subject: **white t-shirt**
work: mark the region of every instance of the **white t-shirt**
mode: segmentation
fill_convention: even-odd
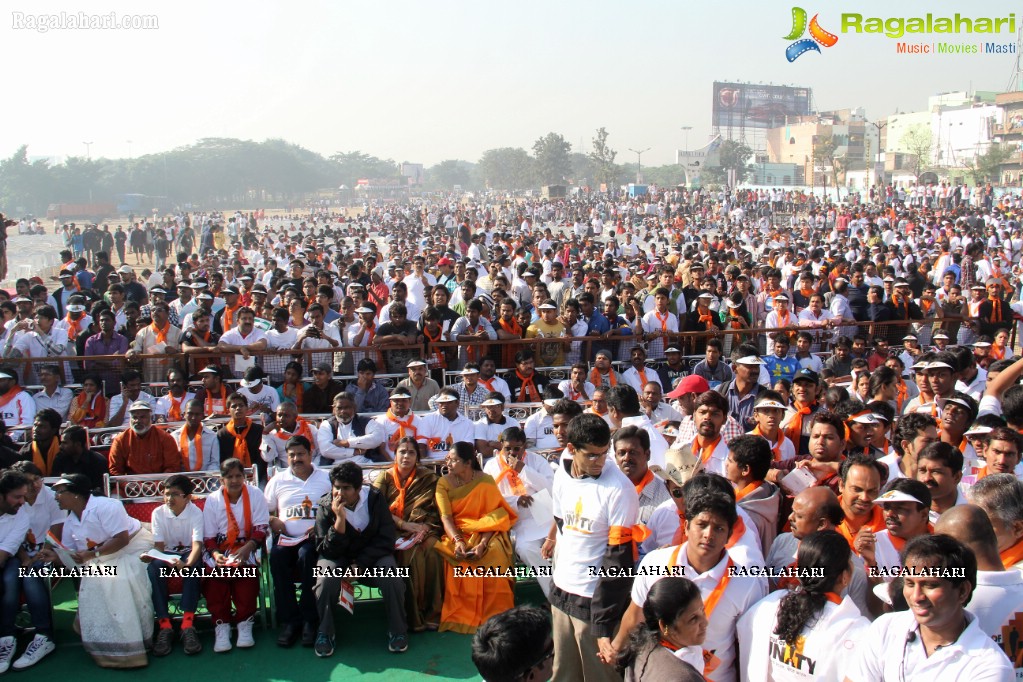
[[[192,543],[196,542],[203,543],[203,512],[194,503],[189,502],[185,508],[179,515],[175,516],[166,504],[160,506],[153,510],[151,518],[151,523],[154,542],[162,542],[168,553],[186,554],[190,552]]]
[[[180,412],[182,421],[184,419],[185,405],[196,396],[193,392],[186,392],[181,399],[174,398],[170,393],[165,394],[156,399],[153,405],[153,417],[161,416],[167,418],[173,404],[177,406]]]
[[[69,513],[60,509],[52,489],[44,485],[38,494],[34,504],[26,504],[22,507],[28,512],[30,525],[26,536],[24,545],[30,555],[34,555],[42,546],[47,534],[52,526],[63,523]]]
[[[495,480],[502,495],[510,506],[518,511],[518,519],[514,526],[516,541],[535,540],[546,537],[550,529],[552,518],[537,519],[530,508],[521,508],[517,506],[520,495],[514,491],[508,477],[499,479],[502,469],[499,454],[488,460],[482,470]],[[538,455],[527,452],[525,456],[525,465],[518,475],[522,483],[524,492],[520,494],[532,496],[543,490],[551,491],[553,484],[554,472],[547,461]]]
[[[779,590],[770,594],[755,604],[739,619],[737,626],[740,678],[746,680],[771,680],[777,682],[801,682],[805,680],[841,681],[851,656],[865,635],[869,622],[860,612],[855,603],[846,595],[839,604],[827,601],[822,612],[801,631],[797,647],[799,655],[787,655],[786,644],[774,632],[781,600],[788,594],[788,590]]]
[[[657,549],[671,545],[681,523],[677,507],[673,498],[659,504],[651,514],[646,524],[650,535],[641,543],[641,552],[645,554],[650,553]],[[737,565],[741,567],[759,566],[765,564],[756,525],[748,513],[741,507],[737,506],[736,510],[745,527],[741,536],[733,544],[730,539],[726,549]]]
[[[993,640],[1012,661],[1018,654],[1019,643],[1011,641],[1012,635],[1023,621],[1023,575],[1019,570],[989,571],[977,570],[977,582],[966,609],[977,617],[977,621],[981,630],[990,636]],[[1015,668],[1016,680],[1023,679],[1023,666]]]
[[[16,554],[25,539],[30,527],[30,520],[26,505],[22,505],[14,514],[0,514],[0,550],[12,556]],[[9,556],[8,561],[12,560]]]
[[[225,490],[221,488],[208,496],[203,509],[204,529],[204,539],[212,539],[218,543],[223,542],[227,536],[228,520],[225,501]],[[246,482],[252,527],[269,525],[269,514],[263,492]],[[247,542],[245,527],[244,497],[240,495],[238,500],[231,505],[231,512],[239,528],[238,537],[239,543]],[[249,555],[248,565],[256,565],[259,560],[257,551]],[[206,562],[212,566],[213,561],[211,556],[206,556]]]
[[[197,445],[195,437],[186,438],[188,442],[187,451],[182,449],[180,444],[182,431],[187,427],[183,426],[170,434],[182,452],[182,461],[185,469],[191,471],[201,471],[218,470],[220,463],[220,453],[219,440],[216,433],[207,427],[203,426],[200,438],[201,442],[202,456],[201,460],[197,461],[196,445]]]
[[[482,417],[474,422],[474,434],[476,440],[491,441],[497,441],[500,434],[505,430],[512,427],[516,427],[521,428],[520,423],[515,419],[507,415],[503,415],[503,423],[491,423],[485,413]]]
[[[705,573],[699,574],[689,565],[687,555],[687,542],[680,546],[672,546],[659,549],[647,554],[640,563],[640,568],[678,566],[684,569],[683,576],[695,583],[705,601],[719,585],[726,584],[715,607],[709,615],[706,639],[702,647],[716,656],[721,661],[709,678],[713,682],[733,682],[736,678],[733,667],[736,656],[735,635],[737,621],[751,606],[767,594],[766,578],[758,577],[727,577],[727,566],[735,563],[726,552],[716,565]],[[631,592],[631,600],[637,607],[642,607],[653,584],[665,576],[640,573],[634,580]],[[675,562],[670,561],[675,554]]]
[[[889,681],[910,682],[1007,682],[1014,679],[1012,667],[1006,656],[988,635],[983,632],[973,614],[966,610],[968,625],[956,642],[936,650],[928,657],[925,652],[918,625],[912,612],[905,611],[881,615],[870,627],[845,673],[849,682],[885,682]]]
[[[474,442],[475,426],[468,418],[459,413],[453,421],[448,419],[436,411],[421,418],[422,427],[421,434],[427,441],[430,459],[444,459],[455,442]]]
[[[276,512],[285,523],[287,536],[302,538],[315,523],[317,503],[326,494],[330,492],[332,486],[328,475],[323,469],[314,469],[306,480],[301,479],[289,469],[279,473],[270,479],[264,492],[269,512]]]
[[[545,450],[559,447],[558,441],[554,434],[553,419],[544,408],[529,416],[522,424],[530,449]]]
[[[70,512],[64,521],[61,542],[73,551],[89,550],[125,530],[131,535],[138,531],[141,526],[140,522],[127,514],[121,501],[113,499],[91,495],[88,500],[80,518]]]
[[[280,403],[280,399],[278,393],[268,385],[264,384],[261,389],[260,393],[256,394],[250,389],[245,387],[239,386],[236,392],[241,395],[245,396],[251,408],[255,404],[259,404],[269,409],[271,413],[275,412]]]

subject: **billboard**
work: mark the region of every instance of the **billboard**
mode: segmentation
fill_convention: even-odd
[[[400,166],[400,175],[404,177],[408,178],[408,184],[413,186],[422,184],[424,172],[424,168],[423,164],[413,163],[402,163]]]
[[[717,128],[754,128],[767,129],[785,125],[787,117],[807,116],[810,112],[811,89],[802,87],[714,82],[713,91],[712,125]]]

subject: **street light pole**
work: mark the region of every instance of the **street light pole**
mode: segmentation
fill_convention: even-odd
[[[90,141],[86,142],[83,141],[83,143],[86,147],[87,153],[87,160],[91,160],[91,145],[94,143]]]
[[[630,149],[628,150],[637,154],[637,170],[636,183],[637,185],[642,184],[641,167],[641,157],[644,152],[651,150],[648,148],[641,150]]]
[[[878,122],[875,121],[870,123],[877,129],[878,139],[877,164],[880,165],[882,148],[881,141],[881,131],[888,125],[888,121]],[[878,184],[883,186],[883,176]]]
[[[690,185],[690,180],[688,170],[688,154],[689,150],[688,143],[688,136],[689,132],[692,128],[692,126],[681,126],[681,130],[685,133],[684,150],[686,162],[682,165],[685,173],[686,186]]]

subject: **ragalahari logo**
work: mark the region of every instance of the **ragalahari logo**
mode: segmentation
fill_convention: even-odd
[[[809,24],[809,30],[810,38],[801,38],[807,29],[807,12],[799,7],[792,7],[792,31],[783,39],[796,41],[789,45],[785,52],[786,57],[789,62],[793,62],[804,53],[811,51],[821,52],[819,46],[832,47],[838,42],[838,37],[822,28],[817,21],[819,15],[815,14]]]

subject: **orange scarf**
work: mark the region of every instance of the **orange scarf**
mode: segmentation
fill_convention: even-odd
[[[240,303],[233,307],[226,307],[223,309],[222,326],[223,331],[226,332],[233,328],[234,316],[237,311],[242,307]]]
[[[498,321],[499,326],[505,331],[514,335],[520,338],[522,337],[522,326],[514,319],[510,322],[506,322],[503,318],[499,318]]]
[[[701,438],[698,434],[694,439],[693,448],[700,450],[700,461],[705,465],[721,440],[720,434],[716,439],[711,442],[706,444],[702,444]]]
[[[731,575],[731,569],[734,565],[733,560],[729,556],[724,573],[711,593],[704,601],[705,614],[709,618],[719,602],[730,581]],[[680,543],[672,552],[667,565],[669,569],[678,565],[678,557],[682,548]]]
[[[904,381],[899,377],[898,392],[896,400],[897,404],[897,414],[902,414],[902,408],[908,395],[908,389]]]
[[[810,289],[805,289],[801,287],[799,290],[800,294],[808,300],[811,296],[817,292],[811,287]]]
[[[776,442],[771,443],[771,449],[774,456],[774,461],[781,461],[781,448],[785,436],[784,436],[779,428]],[[766,438],[763,434],[758,426],[751,431],[751,434],[760,436]]]
[[[795,411],[795,415],[790,422],[788,428],[784,430],[785,435],[792,441],[798,451],[802,434],[803,420],[805,416],[811,414],[812,408],[817,404],[812,402],[809,406],[798,401],[794,401],[793,407]]]
[[[239,544],[240,528],[232,512],[230,500],[226,490],[222,492],[225,503],[227,522],[227,532],[225,541],[218,546],[221,553],[237,550],[242,544]],[[244,536],[246,543],[251,537],[253,530],[251,506],[249,501],[248,484],[242,486],[241,496],[244,512]]]
[[[167,344],[167,332],[171,330],[171,322],[166,323],[162,329],[156,325],[158,324],[154,322],[149,325],[149,329],[156,338],[158,344]]]
[[[442,327],[434,337],[429,331],[428,327],[424,327],[424,335],[427,340],[432,353],[436,359],[436,366],[446,370],[446,361],[443,349],[438,348],[434,348],[432,344],[442,340],[443,332]]]
[[[203,445],[202,438],[203,428],[200,423],[197,433],[192,441],[195,447],[195,457],[194,464],[189,453],[189,443],[187,434],[188,426],[183,427],[179,439],[179,445],[183,460],[191,471],[197,471],[202,463],[203,457]]]
[[[926,299],[920,298],[920,305],[921,309],[925,316],[929,316],[930,311],[933,306],[933,300]]]
[[[729,308],[730,327],[733,329],[739,329],[743,328],[743,323],[744,319],[742,315],[738,313],[738,308]]]
[[[1000,553],[1001,560],[1006,570],[1010,570],[1023,560],[1023,539]]]
[[[998,323],[1002,322],[1002,315],[1001,300],[994,297],[989,297],[992,307],[992,312],[988,323]]]
[[[43,473],[44,478],[52,475],[52,470],[53,462],[59,451],[59,438],[53,437],[45,457],[44,458],[38,445],[34,439],[31,444],[32,461]]]
[[[168,392],[167,397],[170,403],[170,407],[167,414],[168,421],[182,421],[183,419],[181,408],[184,400],[187,396],[187,391],[179,400],[175,400],[173,396]]]
[[[654,476],[653,472],[648,469],[644,476],[638,484],[635,484],[635,489],[638,496],[641,495],[646,486],[653,480]]]
[[[493,377],[489,379],[485,379],[480,376],[479,382],[485,386],[489,391],[493,392],[494,390],[493,383],[496,377]]]
[[[648,382],[646,374],[646,369],[645,367],[642,369],[637,369],[640,378],[640,382],[641,390]]]
[[[210,393],[207,390],[205,401],[205,406],[206,414],[208,415],[226,414],[226,389],[222,383],[220,390],[220,396],[219,401],[215,401]],[[220,402],[223,407],[223,412],[216,412],[214,402]]]
[[[500,468],[500,472],[494,483],[499,484],[503,479],[507,478],[513,495],[520,496],[527,494],[526,488],[515,468],[510,466],[507,462],[504,456],[499,454],[498,461]]]
[[[736,490],[736,501],[738,502],[757,489],[762,485],[762,481],[753,481],[748,484],[740,490]]]
[[[388,471],[398,495],[394,502],[389,507],[392,514],[404,520],[404,513],[406,502],[406,494],[414,480],[417,472],[415,468],[407,479],[403,485],[398,474],[397,464]]]
[[[389,409],[386,414],[387,419],[391,422],[397,424],[397,430],[391,439],[395,445],[398,440],[408,435],[414,438],[418,438],[418,431],[412,423],[414,418],[414,414],[410,412],[407,416],[405,420],[399,418]],[[391,448],[393,451],[393,444]]]
[[[6,393],[0,396],[0,407],[6,406],[9,402],[15,398],[23,389],[20,386],[16,385]]]
[[[896,317],[903,319],[908,319],[909,316],[908,305],[904,297],[893,294],[892,301]]]
[[[246,443],[246,437],[252,425],[252,421],[248,416],[245,420],[245,426],[243,430],[239,432],[236,428],[233,420],[227,424],[226,429],[235,439],[233,451],[233,456],[241,461],[247,469],[251,464],[248,447]]]
[[[71,313],[67,313],[65,320],[67,327],[68,336],[71,341],[75,340],[80,332],[80,322],[84,320],[84,316],[75,321],[71,316]]]
[[[670,313],[666,313],[663,320],[660,313],[655,311],[655,317],[659,322],[661,326],[661,331],[666,333],[668,329],[668,322],[670,319]]]
[[[521,402],[539,402],[542,398],[534,382],[535,373],[526,378],[516,369],[516,376],[520,382],[519,397]],[[521,400],[524,396],[525,400]]]
[[[313,444],[316,442],[311,431],[309,423],[301,417],[296,417],[296,427],[294,431],[289,433],[280,427],[275,430],[275,436],[280,439],[286,441],[294,435],[301,435],[305,437]]]
[[[282,385],[282,394],[284,398],[289,398],[293,400],[299,412],[302,412],[302,404],[304,391],[304,387],[301,381],[300,381],[295,384],[295,390],[289,395],[288,387],[290,385],[286,383]]]
[[[597,388],[601,387],[603,383],[604,374],[603,376],[595,366],[591,371],[590,376],[590,382]],[[613,369],[609,369],[607,376],[609,387],[614,387],[617,382]]]
[[[876,533],[886,528],[881,507],[879,505],[875,505],[869,518],[859,528],[853,529],[849,522],[848,516],[836,527],[836,531],[840,533],[846,539],[849,545],[853,549],[854,539],[860,528],[865,527],[869,528],[872,532]]]
[[[705,309],[698,305],[697,311],[699,315],[698,319],[698,323],[706,325],[712,325],[713,321],[711,313],[709,308]]]

